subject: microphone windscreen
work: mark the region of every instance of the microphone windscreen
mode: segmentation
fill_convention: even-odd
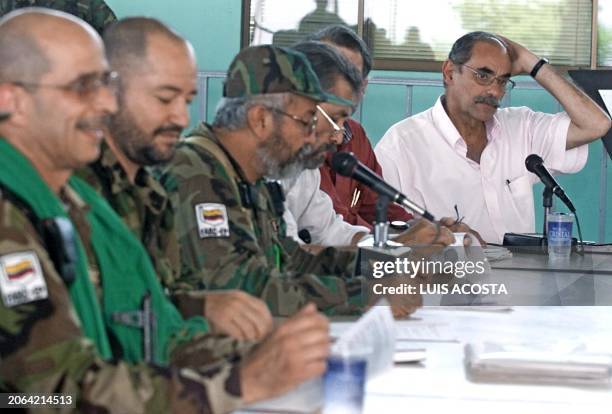
[[[345,152],[337,152],[332,156],[331,165],[332,169],[336,172],[344,176],[351,177],[358,163],[358,162],[353,153]]]
[[[535,168],[538,166],[543,164],[543,161],[541,157],[536,154],[532,154],[527,157],[525,161],[525,165],[528,171],[535,173]]]

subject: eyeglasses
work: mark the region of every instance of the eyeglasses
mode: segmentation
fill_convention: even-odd
[[[496,76],[486,71],[474,68],[465,64],[460,65],[465,67],[474,73],[474,80],[479,84],[483,86],[488,86],[492,85],[495,80],[498,85],[506,90],[512,90],[515,86],[515,82],[508,78],[504,77]]]
[[[332,134],[338,136],[342,135],[344,137],[346,133],[346,129],[344,127],[340,127],[323,109],[320,105],[316,105],[317,110],[318,110],[331,125],[334,130]]]
[[[117,72],[113,71],[106,71],[99,73],[90,73],[82,75],[70,82],[63,85],[36,83],[30,82],[14,81],[12,84],[26,88],[52,88],[75,94],[82,100],[88,100],[95,96],[101,87],[108,88],[112,93],[116,93],[118,86],[119,76]]]
[[[270,111],[286,116],[302,125],[305,129],[307,135],[311,135],[315,131],[318,120],[318,118],[315,113],[310,121],[307,121],[295,115],[288,113],[276,108],[268,107]]]

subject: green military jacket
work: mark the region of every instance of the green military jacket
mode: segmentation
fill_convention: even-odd
[[[48,255],[38,233],[26,215],[6,193],[0,193],[0,272],[2,297],[0,301],[0,388],[3,392],[58,393],[69,395],[77,402],[76,409],[80,411],[130,412],[135,413],[197,412],[216,413],[226,412],[241,405],[238,361],[242,350],[236,341],[212,335],[201,336],[176,348],[172,354],[170,367],[155,367],[144,364],[130,365],[120,361],[108,362],[99,357],[92,342],[84,336],[67,288]],[[62,195],[68,214],[85,247],[92,281],[101,295],[100,278],[95,266],[96,260],[91,244],[86,216],[89,207],[67,186]],[[6,294],[12,282],[25,274],[29,281],[45,285],[46,297],[14,305],[6,302]]]
[[[158,276],[184,317],[203,315],[205,304],[205,291],[194,291],[192,287],[181,282],[181,263],[179,255],[179,247],[174,228],[174,211],[164,188],[145,168],[140,168],[136,175],[134,185],[130,182],[125,171],[108,145],[102,144],[101,155],[98,160],[78,172],[78,175],[94,188],[103,196],[128,227],[144,245],[153,263]]]
[[[117,20],[116,16],[104,0],[0,0],[0,16],[4,15],[16,9],[26,7],[44,7],[64,11],[80,18],[91,25],[98,33],[102,33],[105,27],[111,23]]]
[[[161,172],[161,182],[169,193],[177,210],[176,225],[183,268],[192,270],[181,275],[181,282],[197,289],[242,289],[265,300],[274,315],[289,315],[309,301],[315,302],[321,310],[331,313],[353,312],[359,309],[362,279],[353,277],[356,256],[355,251],[341,251],[330,248],[317,255],[307,253],[285,235],[282,211],[278,211],[279,200],[275,200],[264,180],[250,184],[244,180],[240,168],[223,148],[209,126],[202,124],[178,147],[175,157]]]

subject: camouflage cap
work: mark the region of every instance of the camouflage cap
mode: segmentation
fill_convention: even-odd
[[[328,102],[341,105],[354,106],[353,102],[323,91],[318,78],[306,57],[302,53],[289,48],[269,45],[247,47],[240,51],[229,67],[223,91],[223,97],[233,98],[276,93],[294,93],[321,102]]]

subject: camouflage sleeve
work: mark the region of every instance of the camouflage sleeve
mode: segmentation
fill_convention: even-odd
[[[116,15],[104,0],[0,0],[0,16],[18,8],[35,6],[51,8],[72,14],[80,18],[89,24],[100,34],[103,32],[107,25],[117,20]]]
[[[77,4],[78,10],[77,16],[81,18],[91,25],[100,35],[108,25],[117,20],[116,16],[112,9],[108,6],[104,0],[78,0]]]
[[[221,359],[213,366],[206,357],[217,357],[218,350],[211,349],[215,339],[203,337],[191,344],[191,350],[176,349],[173,354],[174,364],[166,368],[104,361],[98,355],[92,342],[84,337],[66,287],[51,263],[34,230],[24,214],[7,201],[0,198],[0,359],[0,389],[11,392],[61,393],[72,396],[77,402],[76,411],[152,413],[157,412],[193,412],[218,413],[230,411],[241,405],[239,371],[237,363]],[[209,350],[200,353],[198,362],[189,357],[197,348]]]
[[[356,310],[349,302],[346,283],[341,277],[316,275],[291,266],[281,272],[261,246],[251,218],[251,211],[241,206],[237,186],[221,164],[205,151],[188,145],[181,145],[170,165],[165,168],[161,180],[172,199],[177,222],[175,227],[180,246],[182,268],[181,283],[189,285],[194,289],[241,289],[266,301],[273,314],[281,316],[290,315],[309,301],[316,303],[320,309],[332,313],[352,312]],[[209,232],[198,216],[203,210],[216,212],[217,228]]]

